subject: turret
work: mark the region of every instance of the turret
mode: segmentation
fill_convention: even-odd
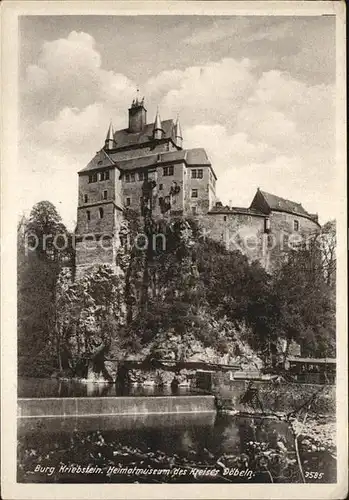
[[[110,150],[114,148],[115,147],[114,136],[114,131],[113,126],[111,121],[109,127],[105,141],[105,146],[103,147],[107,150]]]
[[[179,120],[179,117],[177,117],[177,120],[175,126],[175,142],[178,147],[182,148],[182,144],[183,140],[181,128]]]
[[[159,110],[157,110],[157,112],[154,124],[153,133],[153,138],[157,140],[162,138],[164,132],[162,128],[161,119],[159,114]]]

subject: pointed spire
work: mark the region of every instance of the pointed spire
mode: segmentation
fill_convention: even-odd
[[[177,118],[175,126],[175,141],[177,145],[177,146],[182,147],[182,143],[183,139],[182,134],[181,127],[179,119],[179,117],[177,114]]]
[[[114,143],[115,145],[114,138],[114,131],[112,123],[112,121],[110,121],[110,123],[109,127],[105,141],[105,148],[109,150],[114,148]]]
[[[162,137],[163,130],[161,122],[160,114],[159,113],[159,109],[157,109],[157,112],[154,124],[153,133],[154,138],[157,139],[161,139]]]

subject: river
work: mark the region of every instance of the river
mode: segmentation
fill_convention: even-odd
[[[224,414],[200,414],[193,413],[185,415],[152,415],[40,418],[18,418],[18,461],[17,482],[52,483],[106,483],[135,482],[139,483],[180,482],[255,482],[259,483],[274,482],[303,482],[295,451],[294,437],[287,422],[268,418],[235,416]],[[336,460],[325,448],[317,447],[305,440],[299,442],[303,472],[308,476],[307,482],[336,482]],[[49,388],[58,387],[66,395],[71,383],[65,384],[49,381],[45,386],[39,384],[42,396],[48,397]],[[22,383],[18,391],[20,397],[28,396],[29,381],[26,385]],[[318,477],[310,477],[309,472],[318,472]],[[183,388],[184,392],[191,393],[188,389]],[[110,385],[109,391],[116,390]]]

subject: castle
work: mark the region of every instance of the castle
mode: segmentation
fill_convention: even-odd
[[[317,215],[308,213],[301,204],[270,194],[258,189],[249,208],[225,206],[217,200],[216,191],[217,177],[206,152],[203,148],[183,149],[183,138],[179,119],[162,121],[158,111],[154,123],[147,123],[147,112],[144,102],[136,97],[128,111],[128,128],[114,132],[110,123],[104,146],[79,173],[79,187],[76,234],[76,265],[79,272],[97,263],[115,263],[116,252],[120,244],[119,233],[126,209],[130,209],[139,214],[144,214],[145,207],[151,209],[153,218],[188,217],[196,219],[208,237],[224,243],[232,250],[241,250],[251,261],[257,260],[269,271],[283,260],[290,246],[315,233],[320,228]],[[151,195],[145,198],[144,184],[151,186]]]

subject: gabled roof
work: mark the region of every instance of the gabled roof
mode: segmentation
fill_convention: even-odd
[[[301,204],[292,201],[260,190],[260,192],[269,206],[271,210],[288,211],[286,212],[298,213],[301,215],[310,215],[305,210]]]
[[[127,129],[119,130],[114,133],[114,137],[115,149],[133,146],[134,145],[139,145],[147,142],[153,140],[154,122],[146,125],[141,132],[133,133]],[[173,119],[169,119],[161,122],[161,128],[163,131],[163,138],[175,139],[174,134],[174,130],[175,124]]]
[[[292,201],[272,194],[261,190],[258,188],[250,206],[250,207],[261,211],[267,214],[273,211],[277,211],[291,213],[297,215],[306,217],[311,219],[317,222],[317,216],[310,214],[305,210],[301,204]]]
[[[205,151],[203,148],[194,148],[196,149],[184,150],[178,150],[170,152],[159,153],[133,158],[121,160],[117,160],[118,153],[106,152],[102,149],[95,156],[84,169],[80,170],[80,172],[86,172],[108,167],[115,165],[120,171],[127,171],[146,167],[150,167],[171,162],[185,161],[188,166],[200,165],[203,166],[212,166]]]

